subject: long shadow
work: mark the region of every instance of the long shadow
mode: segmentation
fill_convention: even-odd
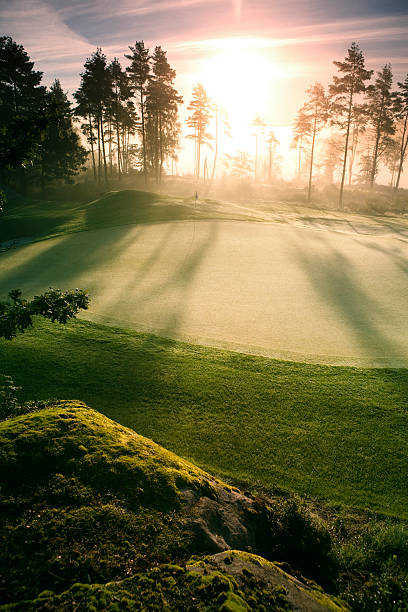
[[[207,234],[202,238],[196,231],[195,224],[191,226],[191,238],[181,262],[176,261],[168,276],[164,279],[162,278],[152,286],[144,289],[140,286],[143,279],[155,264],[160,264],[166,244],[170,239],[175,228],[173,224],[166,232],[157,246],[141,267],[136,271],[122,287],[121,292],[116,295],[114,300],[108,302],[104,311],[106,316],[108,310],[115,311],[119,309],[121,300],[134,291],[139,286],[139,291],[133,301],[133,306],[135,311],[149,300],[155,300],[156,304],[160,304],[158,318],[159,322],[154,331],[161,335],[175,337],[180,330],[187,305],[188,297],[195,277],[198,272],[206,254],[216,240],[218,227],[217,222],[204,224],[208,229]]]
[[[403,255],[399,247],[390,248],[386,248],[377,242],[367,242],[369,241],[363,243],[359,242],[358,243],[365,247],[382,254],[390,258],[395,265],[402,271],[408,275],[408,257]],[[407,241],[401,240],[397,238],[393,240],[401,243],[408,247]]]
[[[137,273],[129,274],[127,279],[122,282],[119,290],[106,297],[103,304],[102,312],[106,315],[110,309],[114,308],[115,312],[120,310],[119,303],[125,294],[129,294],[129,291],[141,284],[161,258],[162,253],[169,241],[171,241],[171,236],[175,229],[175,225],[170,223],[169,223],[162,237],[152,252],[141,262],[137,262]],[[141,229],[138,235],[143,235],[143,230]]]
[[[136,240],[142,229],[125,228],[119,231],[104,233],[103,240],[93,240],[92,232],[71,237],[65,236],[54,240],[21,247],[16,251],[4,254],[0,261],[0,294],[7,293],[10,288],[20,287],[29,292],[33,290],[37,291],[53,285],[66,289],[70,289],[73,282],[87,271],[91,275],[94,270],[106,264],[111,258],[113,253],[117,256],[127,247],[129,242]],[[26,259],[19,263],[15,264],[15,257],[24,257],[26,254]],[[72,249],[72,240],[75,240],[78,246],[77,250]],[[10,267],[6,267],[10,261]]]
[[[378,362],[378,355],[381,348],[386,356],[384,367],[373,368],[388,386],[400,399],[400,405],[405,407],[408,395],[408,370],[405,365],[407,361],[406,356],[398,345],[385,336],[380,327],[372,321],[372,316],[389,323],[389,314],[380,306],[378,302],[366,294],[362,289],[359,280],[355,277],[352,261],[335,249],[329,241],[319,236],[327,248],[322,256],[307,251],[298,245],[296,254],[300,263],[304,268],[314,288],[326,302],[335,308],[344,319],[352,330],[360,345]],[[375,248],[395,259],[397,264],[401,266],[404,272],[408,272],[408,262],[387,251],[380,247],[370,244],[370,248]],[[368,378],[371,367],[366,371]],[[399,365],[386,365],[392,362]]]
[[[389,339],[373,321],[373,316],[388,322],[389,316],[375,299],[371,297],[362,289],[360,280],[356,278],[352,261],[339,252],[325,236],[320,235],[315,238],[320,240],[325,247],[324,252],[321,256],[319,251],[303,248],[300,241],[297,246],[295,256],[305,271],[316,292],[341,315],[346,322],[361,346],[374,358],[384,353],[392,359],[397,361],[405,358],[397,344]]]

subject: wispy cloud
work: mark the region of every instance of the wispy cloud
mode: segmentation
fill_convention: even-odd
[[[91,53],[93,48],[84,37],[73,31],[61,20],[57,12],[46,3],[40,0],[15,0],[5,7],[0,7],[0,22],[5,24],[5,34],[11,35],[17,42],[23,45],[36,64],[36,68],[45,72],[46,83],[56,77],[64,76],[64,86],[71,86],[78,78],[73,76],[81,66],[81,60]]]
[[[122,57],[134,40],[144,39],[149,47],[160,43],[168,52],[169,60],[175,67],[183,83],[187,83],[199,69],[200,62],[207,57],[237,47],[276,55],[281,62],[301,67],[292,74],[299,77],[299,88],[303,91],[305,81],[311,77],[324,79],[332,68],[331,60],[338,58],[353,40],[361,43],[373,68],[388,59],[393,62],[398,79],[406,69],[408,53],[408,9],[402,1],[392,0],[379,12],[370,11],[369,0],[343,0],[339,3],[329,3],[325,0],[308,0],[307,11],[303,0],[287,0],[283,3],[275,0],[115,0],[0,0],[0,21],[3,25],[3,30],[24,45],[37,67],[45,72],[47,83],[55,77],[61,77],[64,86],[71,90],[77,87],[84,60],[100,45],[109,57]]]

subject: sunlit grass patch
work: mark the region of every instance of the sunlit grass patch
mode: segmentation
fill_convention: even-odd
[[[1,341],[0,369],[23,387],[25,399],[40,398],[81,399],[90,406],[199,465],[234,481],[254,485],[266,490],[282,489],[403,517],[407,517],[408,487],[407,478],[408,372],[403,369],[364,369],[308,365],[251,356],[173,341],[131,331],[77,321],[64,328],[41,322],[30,332],[10,343]]]

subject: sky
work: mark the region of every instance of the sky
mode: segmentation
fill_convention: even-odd
[[[43,71],[45,85],[59,77],[64,89],[71,94],[79,86],[79,74],[87,57],[100,45],[110,60],[116,56],[125,63],[124,54],[136,40],[143,40],[150,49],[159,43],[167,52],[168,60],[177,73],[176,86],[188,105],[194,84],[201,80],[212,98],[222,106],[228,106],[233,125],[246,123],[248,134],[243,136],[242,147],[248,140],[249,128],[248,103],[250,97],[249,114],[260,113],[268,124],[276,129],[280,138],[288,144],[290,125],[303,102],[305,90],[316,81],[328,85],[336,71],[332,60],[342,60],[352,40],[358,42],[365,55],[368,68],[378,70],[388,61],[392,64],[395,81],[403,79],[408,72],[408,4],[406,0],[308,0],[98,0],[0,0],[0,31],[11,36],[25,48],[38,69]]]

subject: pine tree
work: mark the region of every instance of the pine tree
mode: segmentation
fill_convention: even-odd
[[[231,128],[228,120],[228,116],[226,110],[222,108],[220,108],[218,104],[215,104],[211,107],[215,114],[215,147],[213,165],[211,180],[213,183],[215,175],[219,149],[219,123],[221,123],[222,128],[225,135],[231,138]]]
[[[81,103],[77,108],[76,113],[81,113],[86,109],[91,113],[97,133],[98,161],[98,180],[101,181],[102,169],[103,163],[105,183],[108,185],[108,179],[106,157],[104,124],[105,112],[111,103],[112,89],[112,81],[111,74],[108,68],[106,56],[102,52],[101,48],[97,48],[97,51],[93,53],[91,57],[87,59],[84,65],[85,70],[81,75],[81,84],[79,90],[74,94],[77,100],[79,99]]]
[[[292,149],[298,149],[298,163],[297,172],[299,178],[302,171],[302,160],[305,149],[309,147],[311,138],[311,134],[312,128],[310,116],[305,113],[303,107],[298,111],[297,115],[292,132],[293,132],[293,136],[291,146]]]
[[[258,159],[259,137],[261,133],[263,133],[266,124],[262,117],[257,113],[254,119],[251,124],[255,129],[256,148],[255,153],[254,177],[255,182],[257,180],[258,168]]]
[[[233,176],[237,176],[240,181],[248,177],[252,174],[254,170],[254,166],[253,161],[251,157],[248,152],[244,151],[238,151],[234,156],[226,155],[226,165],[231,167],[230,168],[231,173]]]
[[[146,141],[147,155],[150,159],[150,163],[155,175],[156,184],[160,184],[165,160],[173,154],[178,147],[180,128],[178,120],[178,106],[183,100],[176,90],[173,85],[176,74],[175,70],[171,68],[167,60],[166,53],[160,46],[156,46],[152,59],[152,76],[146,89],[145,107],[146,111]]]
[[[376,83],[367,87],[368,111],[369,120],[375,133],[374,146],[372,154],[372,165],[369,184],[372,189],[378,170],[378,160],[387,145],[388,140],[395,132],[393,109],[394,104],[391,91],[392,83],[392,73],[390,64],[386,64],[381,71],[377,73]]]
[[[307,201],[311,202],[313,168],[315,148],[317,135],[326,124],[328,117],[328,101],[321,83],[316,82],[312,87],[307,90],[308,99],[301,109],[302,113],[305,117],[308,117],[311,128],[310,137],[311,135],[311,147],[309,167],[309,176]]]
[[[268,135],[267,139],[268,149],[268,183],[271,183],[272,178],[272,174],[277,172],[277,164],[279,157],[277,150],[280,143],[275,134],[273,130],[271,130]]]
[[[86,150],[81,146],[79,138],[73,126],[71,104],[57,79],[46,94],[46,103],[45,114],[47,122],[39,150],[39,163],[41,175],[41,184],[43,191],[46,182],[55,179],[63,179],[68,183],[78,173],[85,163],[87,156]]]
[[[211,102],[202,84],[199,83],[194,87],[191,101],[187,109],[192,112],[187,121],[187,125],[195,131],[187,137],[194,140],[195,146],[195,177],[198,182],[200,177],[201,155],[201,148],[204,144],[209,146],[213,136],[207,130],[212,116],[211,111]]]
[[[90,146],[93,172],[95,183],[97,180],[97,174],[95,154],[95,145],[97,142],[97,138],[95,134],[94,116],[92,104],[87,95],[86,90],[84,90],[84,84],[82,81],[81,85],[74,94],[77,105],[74,111],[75,115],[84,119],[86,121],[81,124],[81,131],[86,137],[87,141]]]
[[[144,41],[136,41],[134,47],[128,46],[133,55],[124,55],[127,59],[131,60],[131,64],[127,69],[128,74],[138,96],[138,103],[141,115],[142,154],[143,160],[143,169],[145,180],[145,184],[147,184],[148,172],[147,164],[146,137],[145,104],[146,90],[147,85],[150,79],[150,60],[149,49],[145,48]]]
[[[126,121],[126,103],[132,95],[132,91],[125,71],[122,70],[119,60],[115,57],[109,66],[112,87],[110,113],[116,132],[117,160],[117,170],[119,180],[124,169],[123,166],[122,152],[126,145],[122,128],[123,123]]]
[[[394,98],[395,102],[394,108],[396,117],[401,123],[400,151],[395,190],[398,190],[404,162],[408,147],[408,73],[404,81],[405,82],[398,82],[399,91],[397,91]]]
[[[343,166],[341,180],[339,199],[339,208],[343,209],[343,195],[349,145],[350,131],[354,106],[356,103],[356,98],[359,94],[364,93],[366,89],[365,82],[371,78],[373,71],[365,70],[365,62],[363,54],[357,44],[353,42],[348,50],[348,53],[343,62],[337,61],[333,62],[337,67],[342,76],[333,76],[333,82],[329,87],[329,92],[333,101],[332,110],[336,115],[332,120],[333,123],[339,124],[346,134],[343,159]]]
[[[0,167],[3,175],[8,175],[11,169],[19,169],[23,190],[25,185],[25,176],[24,167],[31,163],[37,154],[46,121],[44,113],[45,101],[45,87],[41,86],[42,72],[33,70],[34,66],[22,45],[18,44],[8,36],[2,36],[0,40]]]
[[[352,113],[351,132],[351,141],[349,149],[349,174],[348,183],[350,187],[352,184],[354,163],[356,158],[358,147],[360,143],[361,135],[365,132],[368,119],[368,108],[366,104],[356,104],[353,109]]]
[[[323,143],[323,163],[324,171],[323,178],[325,183],[331,185],[334,183],[334,176],[342,162],[343,140],[338,134],[335,133],[328,136]]]

